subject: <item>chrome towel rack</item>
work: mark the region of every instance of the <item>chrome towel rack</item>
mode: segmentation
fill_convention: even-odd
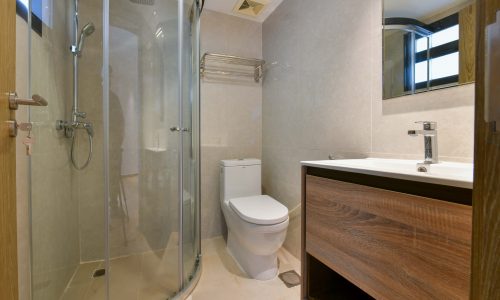
[[[263,77],[265,61],[261,59],[249,58],[217,53],[205,53],[202,57],[200,67],[200,73],[202,78],[206,79],[223,80],[227,78],[236,78],[239,80],[253,79],[258,84]]]

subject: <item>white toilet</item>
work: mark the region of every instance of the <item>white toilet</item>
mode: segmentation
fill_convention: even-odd
[[[220,167],[221,174],[220,176],[221,206],[228,228],[228,234],[227,249],[241,267],[250,277],[260,280],[271,280],[278,274],[278,267],[277,252],[284,242],[289,222],[288,209],[283,205],[269,196],[261,194],[261,161],[257,159],[243,159],[241,160],[222,160]]]

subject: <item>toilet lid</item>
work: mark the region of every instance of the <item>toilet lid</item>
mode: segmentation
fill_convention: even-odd
[[[241,218],[250,223],[262,225],[271,225],[280,223],[288,219],[288,209],[283,205],[271,197],[266,195],[259,195],[257,196],[234,198],[229,201],[230,206]]]

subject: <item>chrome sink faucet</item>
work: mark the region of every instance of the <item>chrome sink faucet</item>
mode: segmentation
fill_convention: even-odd
[[[434,164],[439,162],[438,157],[437,129],[437,123],[430,121],[420,121],[416,124],[423,124],[423,130],[408,130],[408,135],[413,136],[417,136],[421,135],[424,136],[425,150],[425,157],[424,164]]]

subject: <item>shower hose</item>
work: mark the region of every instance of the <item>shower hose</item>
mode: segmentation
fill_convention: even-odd
[[[75,146],[76,136],[76,132],[73,132],[71,147],[71,161],[74,167],[78,170],[82,170],[86,168],[89,164],[92,158],[93,150],[93,136],[89,130],[87,128],[86,132],[88,137],[89,147],[89,151],[86,162],[82,165],[80,167],[76,161],[75,157],[74,152],[76,148]]]

